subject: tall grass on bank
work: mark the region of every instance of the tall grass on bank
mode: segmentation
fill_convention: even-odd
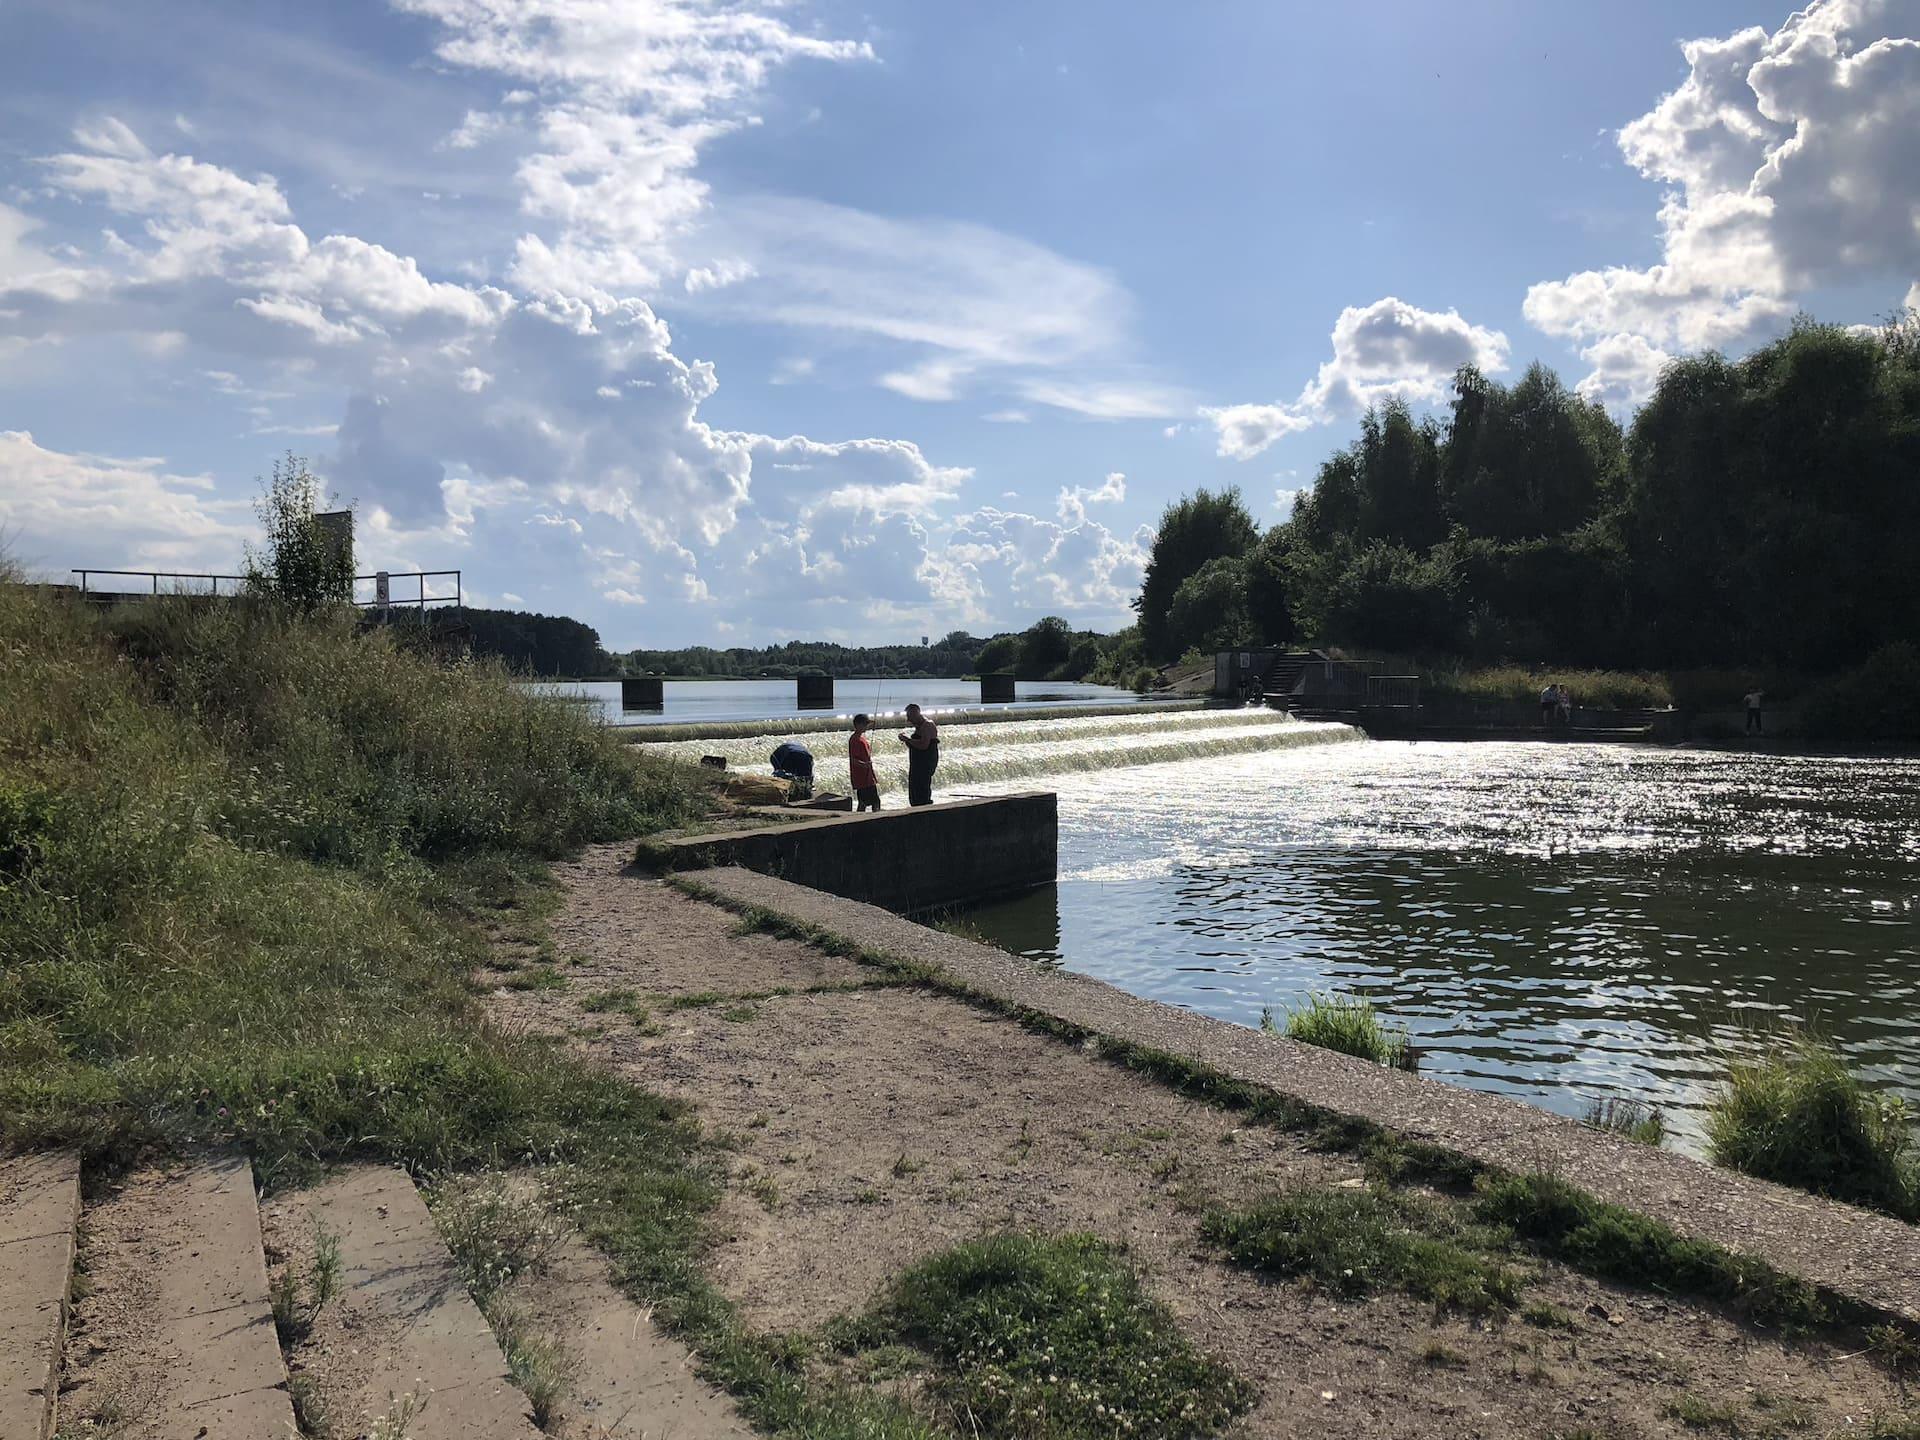
[[[1624,1097],[1604,1097],[1590,1101],[1582,1122],[1594,1129],[1608,1132],[1634,1142],[1656,1148],[1664,1144],[1666,1133],[1664,1116],[1657,1107]]]
[[[304,615],[277,606],[176,600],[116,611],[106,623],[113,643],[136,664],[151,699],[189,721],[228,761],[238,798],[261,800],[233,817],[250,828],[238,837],[317,859],[364,865],[401,853],[434,860],[491,848],[554,856],[581,842],[637,834],[687,813],[689,793],[683,774],[630,753],[575,708],[531,696],[503,666],[488,662],[436,663],[410,627],[360,631],[350,610]]]
[[[1283,1033],[1287,1038],[1410,1072],[1418,1068],[1417,1054],[1406,1032],[1382,1023],[1370,1002],[1360,997],[1325,996],[1309,995],[1303,1006],[1287,1011],[1283,1025],[1269,1009],[1262,1012],[1262,1029],[1270,1033]]]
[[[1420,667],[1423,691],[1478,700],[1510,702],[1537,702],[1540,691],[1550,683],[1559,682],[1571,691],[1575,704],[1586,707],[1629,709],[1660,709],[1674,703],[1668,677],[1655,673],[1513,665],[1473,667],[1457,663],[1437,663]]]
[[[1710,1150],[1715,1161],[1757,1177],[1883,1211],[1907,1220],[1920,1220],[1920,1158],[1914,1154],[1912,1124],[1899,1099],[1875,1096],[1851,1073],[1837,1050],[1825,1040],[1803,1034],[1776,1038],[1756,1056],[1734,1060],[1707,1119]]]
[[[476,950],[447,907],[517,903],[533,857],[678,820],[699,807],[690,777],[640,759],[564,707],[530,697],[494,666],[437,664],[386,632],[359,633],[350,616],[295,617],[267,603],[162,600],[111,616],[0,583],[0,1135],[7,1145],[77,1141],[95,1151],[164,1138],[246,1138],[266,1166],[352,1148],[426,1167],[471,1162],[494,1149],[555,1147],[568,1110],[631,1106],[484,1033],[463,988]]]

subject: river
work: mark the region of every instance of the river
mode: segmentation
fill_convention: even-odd
[[[1702,1112],[1730,1055],[1768,1026],[1811,1022],[1831,1034],[1869,1081],[1920,1100],[1920,760],[1777,755],[1625,745],[1371,742],[1344,726],[1305,724],[1263,711],[1213,711],[946,727],[938,783],[943,795],[1048,787],[1060,796],[1059,883],[966,917],[985,936],[1033,959],[1094,975],[1132,992],[1251,1026],[1317,992],[1365,996],[1414,1035],[1424,1074],[1580,1115],[1595,1098],[1625,1097],[1659,1106],[1682,1148],[1698,1148]],[[761,769],[778,727],[761,737],[662,748],[728,753],[735,765]],[[887,735],[875,745],[889,804],[900,803],[904,758]],[[833,784],[838,752],[818,735],[821,777]]]
[[[1769,1026],[1812,1023],[1831,1034],[1869,1081],[1920,1098],[1920,760],[1758,755],[1611,745],[1381,742],[1278,750],[1061,777],[1061,879],[1054,887],[968,917],[985,935],[1020,953],[1097,976],[1139,994],[1249,1025],[1316,992],[1362,995],[1413,1033],[1425,1074],[1580,1115],[1595,1097],[1623,1096],[1660,1107],[1682,1148],[1698,1149],[1703,1113],[1728,1058]]]

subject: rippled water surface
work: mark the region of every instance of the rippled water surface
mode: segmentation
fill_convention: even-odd
[[[1688,1142],[1727,1053],[1758,1023],[1812,1020],[1829,1030],[1873,1080],[1920,1100],[1920,760],[1761,756],[1616,746],[1362,743],[1316,744],[1061,775],[1061,878],[1057,886],[970,917],[992,939],[1142,994],[1246,1024],[1319,990],[1364,994],[1414,1032],[1426,1073],[1578,1114],[1594,1096],[1626,1095],[1658,1103]]]

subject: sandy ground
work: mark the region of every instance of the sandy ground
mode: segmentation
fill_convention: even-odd
[[[773,1330],[807,1327],[866,1306],[890,1275],[954,1242],[998,1227],[1091,1232],[1122,1246],[1196,1341],[1258,1385],[1262,1398],[1235,1436],[1544,1437],[1586,1430],[1607,1437],[1697,1435],[1669,1412],[1685,1398],[1737,1411],[1741,1435],[1852,1434],[1869,1413],[1899,1411],[1903,1397],[1870,1361],[1817,1342],[1787,1344],[1709,1307],[1604,1285],[1554,1265],[1534,1265],[1525,1300],[1552,1302],[1576,1317],[1571,1332],[1434,1315],[1429,1305],[1392,1294],[1345,1302],[1258,1280],[1218,1261],[1198,1239],[1199,1211],[1210,1198],[1241,1198],[1298,1183],[1359,1183],[1358,1165],[1175,1094],[1069,1045],[920,989],[878,988],[653,1011],[650,1028],[581,1004],[598,989],[627,986],[645,997],[794,989],[873,978],[875,973],[794,942],[735,934],[736,917],[625,869],[625,850],[609,846],[560,869],[567,900],[553,927],[571,984],[564,990],[493,993],[501,1022],[557,1034],[636,1084],[688,1100],[736,1145],[711,1271],[754,1324]]]

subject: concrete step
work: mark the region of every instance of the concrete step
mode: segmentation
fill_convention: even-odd
[[[491,1330],[468,1294],[424,1204],[409,1177],[399,1169],[361,1166],[310,1190],[273,1201],[272,1229],[314,1228],[338,1238],[342,1284],[328,1323],[341,1338],[311,1356],[294,1355],[327,1396],[327,1410],[337,1423],[365,1425],[411,1395],[419,1405],[405,1432],[409,1440],[539,1440],[524,1397],[513,1384]]]
[[[23,1156],[0,1162],[0,1440],[43,1440],[51,1433],[80,1202],[78,1157],[70,1153]]]
[[[695,1375],[693,1357],[684,1345],[660,1331],[646,1310],[624,1296],[609,1282],[607,1261],[571,1230],[556,1245],[539,1272],[519,1276],[507,1295],[525,1324],[558,1346],[565,1356],[568,1381],[551,1434],[563,1440],[752,1440],[754,1432],[741,1418],[728,1397]]]
[[[86,1253],[91,1291],[78,1306],[61,1410],[74,1422],[93,1420],[144,1440],[249,1440],[292,1434],[294,1415],[269,1302],[258,1209],[247,1159],[225,1158],[170,1172],[143,1171],[87,1211]]]

